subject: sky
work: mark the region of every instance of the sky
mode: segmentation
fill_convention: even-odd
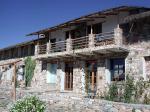
[[[25,35],[48,27],[50,27],[59,24],[78,17],[94,12],[118,6],[126,5],[135,6],[141,6],[150,7],[150,0],[0,0],[0,48],[3,48],[21,42],[31,40],[34,38],[38,38],[37,37],[27,36]]]

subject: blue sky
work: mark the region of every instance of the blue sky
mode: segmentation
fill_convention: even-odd
[[[33,37],[26,37],[25,35],[32,32],[37,31],[41,29],[56,25],[58,24],[83,15],[101,10],[113,7],[124,5],[139,6],[143,6],[150,7],[150,0],[0,0],[0,48],[6,47],[10,45],[13,45],[19,42],[25,41],[33,39]]]

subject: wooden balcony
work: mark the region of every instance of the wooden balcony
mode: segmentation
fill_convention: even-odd
[[[74,52],[78,50],[91,49],[97,49],[98,51],[98,48],[108,46],[114,45],[115,46],[122,46],[123,44],[122,39],[123,41],[122,37],[123,39],[122,33],[122,29],[120,32],[120,28],[116,29],[114,31],[108,32],[97,34],[90,34],[87,36],[82,37],[73,39],[70,38],[64,41],[61,41],[53,43],[48,43],[44,45],[39,45],[38,48],[38,54],[50,54],[60,52],[69,52],[73,51]]]

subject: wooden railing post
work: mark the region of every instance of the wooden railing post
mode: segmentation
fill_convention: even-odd
[[[114,34],[115,44],[119,46],[121,46],[123,43],[123,32],[121,28],[119,26],[118,24],[118,26],[115,30],[114,28]]]

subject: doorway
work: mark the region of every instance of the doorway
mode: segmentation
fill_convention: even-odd
[[[65,66],[65,90],[71,90],[69,91],[73,90],[73,64],[71,63],[66,63]]]
[[[88,61],[86,64],[87,71],[86,69],[87,73],[86,75],[87,75],[86,79],[87,77],[86,81],[87,79],[88,85],[88,90],[89,92],[93,92],[96,91],[97,75],[97,62],[95,61]]]

